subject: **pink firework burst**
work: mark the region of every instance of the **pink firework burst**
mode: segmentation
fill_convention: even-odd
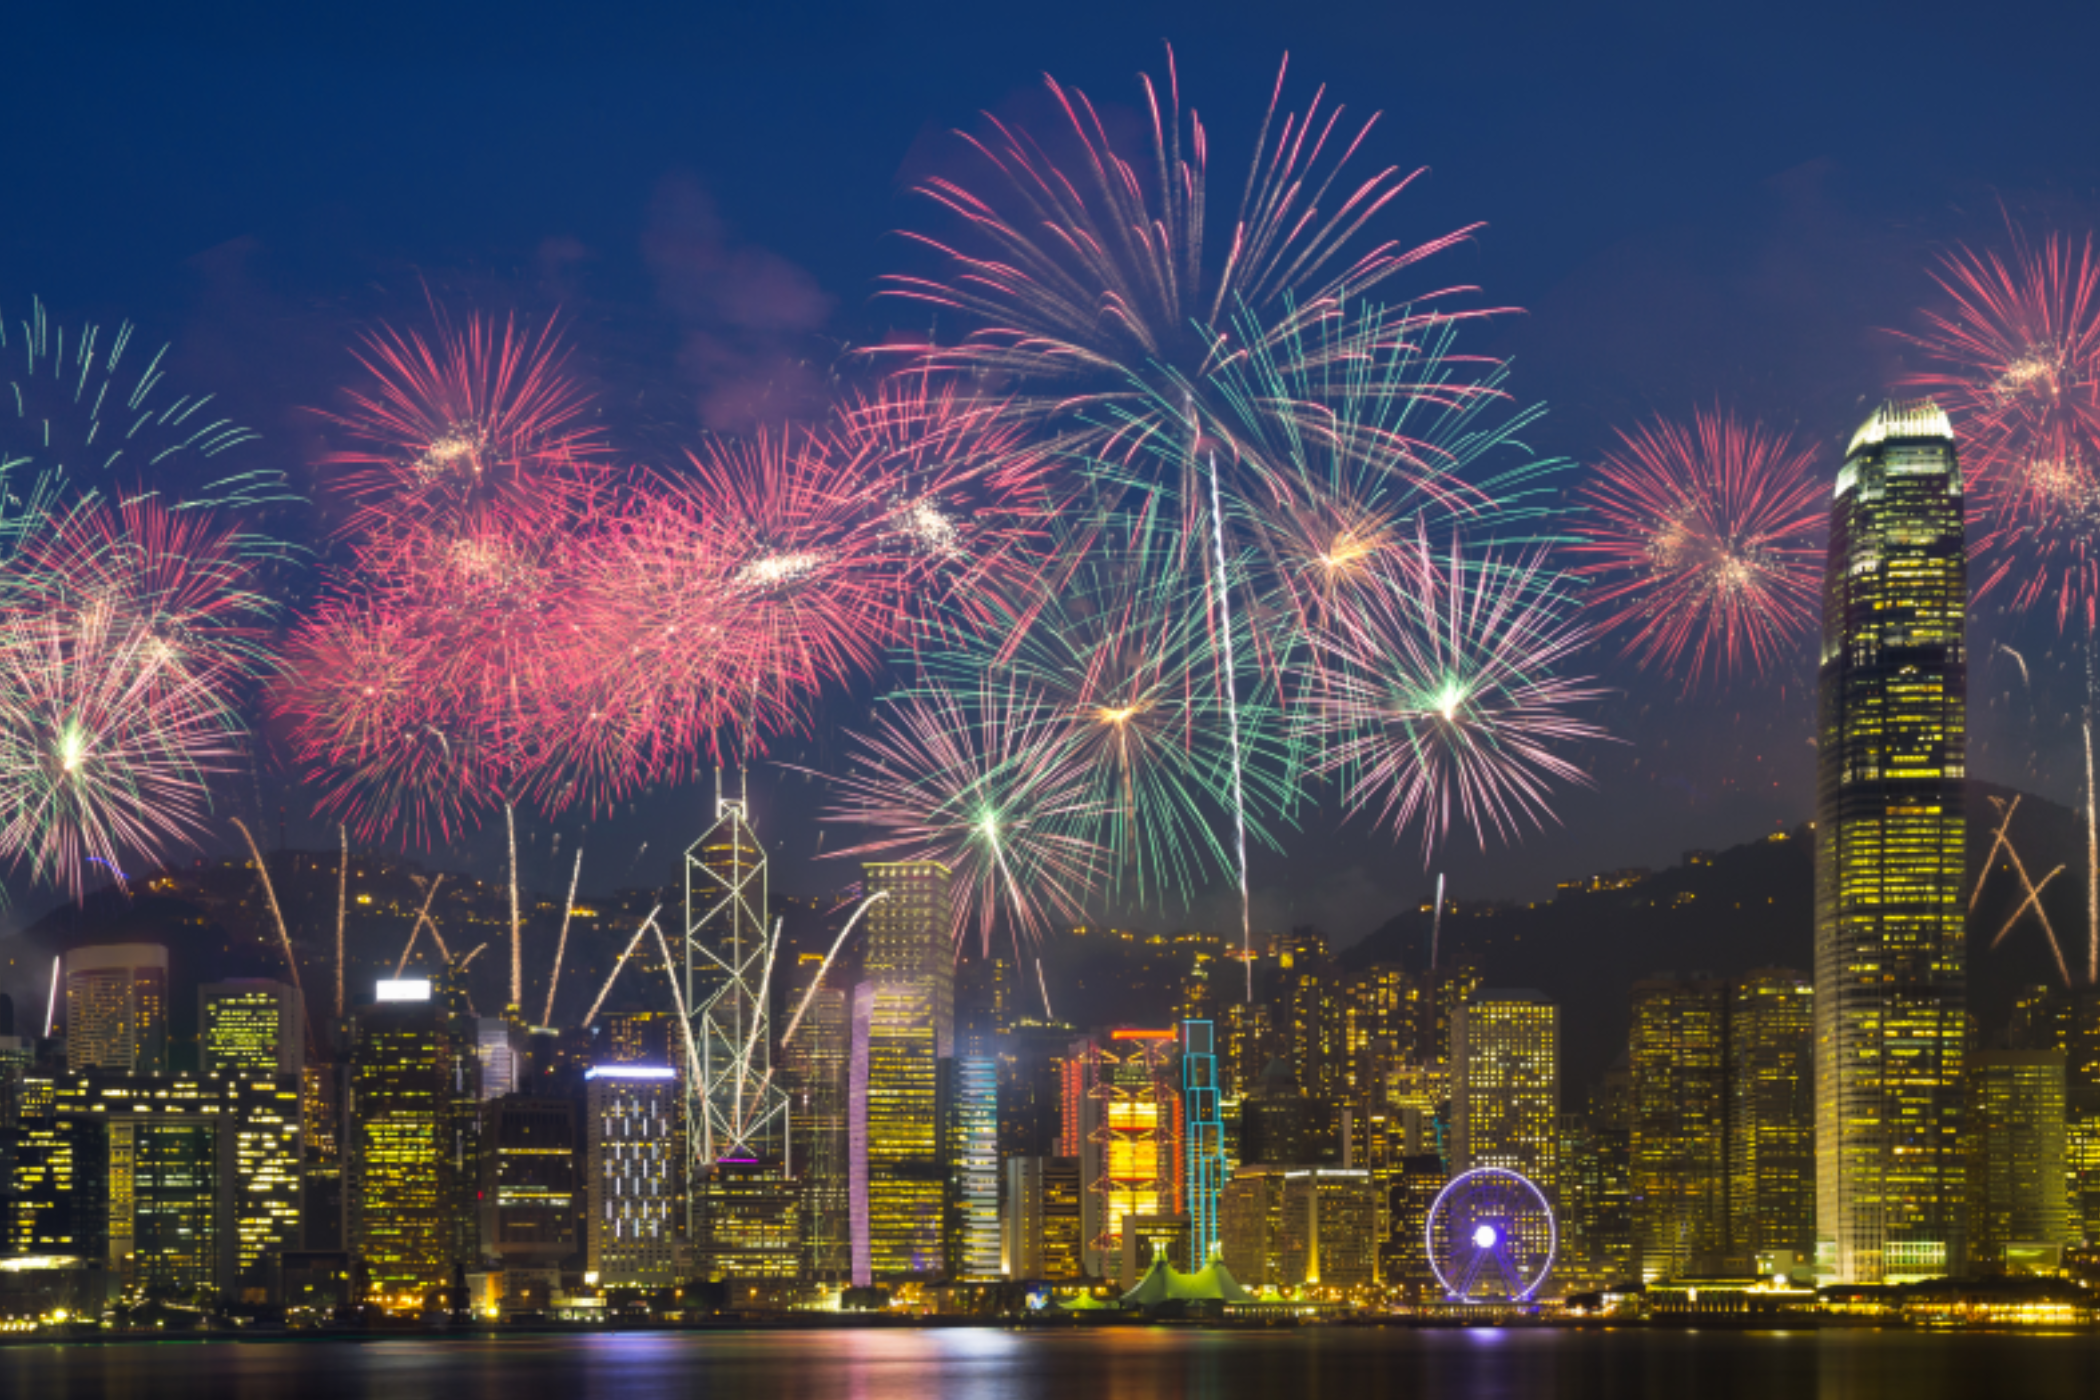
[[[339,429],[348,442],[322,459],[328,482],[358,508],[346,527],[352,532],[408,524],[451,530],[489,514],[524,520],[558,519],[586,505],[602,487],[604,447],[589,398],[565,369],[567,357],[551,322],[534,336],[508,318],[502,324],[474,315],[461,327],[440,316],[433,343],[417,333],[382,327],[367,335],[356,355],[368,374],[367,383],[346,391],[347,409],[321,415]]]
[[[1813,476],[1814,450],[1796,447],[1788,437],[1718,411],[1695,414],[1689,425],[1659,419],[1619,434],[1621,447],[1605,455],[1579,497],[1587,512],[1574,524],[1576,573],[1597,580],[1589,603],[1603,616],[1603,629],[1627,629],[1626,653],[1672,672],[1683,669],[1688,690],[1706,678],[1725,682],[1747,671],[1761,672],[1801,638],[1814,621],[1822,555],[1816,536],[1823,523],[1823,489]]]
[[[1985,561],[1978,594],[2005,583],[2014,587],[2016,609],[2053,596],[2060,626],[2075,612],[2090,630],[2100,598],[2100,268],[2089,236],[2081,245],[2054,234],[2035,244],[2013,227],[2010,256],[1959,248],[1945,255],[1934,275],[1945,300],[1923,313],[1924,333],[1903,337],[1925,353],[1930,365],[1903,381],[1936,397],[1952,417],[1961,440],[1969,497],[1983,522],[1973,551]]]

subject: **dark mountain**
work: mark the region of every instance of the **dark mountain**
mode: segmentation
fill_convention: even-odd
[[[1565,884],[1550,902],[1447,904],[1439,939],[1439,961],[1473,960],[1491,985],[1538,987],[1564,1004],[1565,1081],[1571,1092],[1593,1080],[1625,1047],[1630,984],[1655,972],[1738,974],[1764,966],[1813,971],[1813,830],[1807,827],[1718,852],[1687,852],[1683,862],[1666,870],[1609,872]],[[2086,934],[2084,825],[2069,808],[1994,785],[1972,781],[1968,786],[1968,895],[1976,896],[1978,871],[1984,879],[1969,920],[1970,1009],[1985,1037],[2004,1026],[2019,988],[2065,982],[2040,918],[2024,904],[2026,890],[2011,858],[1993,843],[2004,812],[2014,811],[2007,833],[2028,878],[2042,888],[2041,909],[2062,945],[2069,975],[2085,981]],[[1427,905],[1398,916],[1340,956],[1349,968],[1390,961],[1418,970],[1428,965],[1433,910]]]

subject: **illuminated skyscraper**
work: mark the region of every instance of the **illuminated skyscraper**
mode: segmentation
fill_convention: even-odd
[[[126,944],[78,948],[65,956],[67,1061],[69,1070],[100,1069],[128,1073],[158,1073],[167,1070],[168,985],[168,951],[160,945]]]
[[[870,864],[864,868],[866,891],[888,895],[868,908],[863,981],[853,992],[849,1106],[849,1177],[852,1273],[856,1282],[937,1275],[945,1266],[946,1184],[938,1150],[938,1061],[953,1054],[954,1001],[949,870],[935,862]]]
[[[1101,1277],[1117,1278],[1123,1255],[1123,1223],[1126,1217],[1171,1215],[1176,1209],[1181,1168],[1179,1086],[1174,1031],[1122,1029],[1111,1032],[1108,1046],[1098,1046],[1080,1063],[1086,1089],[1078,1111],[1082,1171],[1087,1190],[1084,1222],[1087,1272]]]
[[[1453,1107],[1453,1174],[1481,1166],[1500,1166],[1522,1172],[1553,1199],[1558,1183],[1559,1103],[1559,1008],[1536,991],[1487,989],[1476,993],[1459,1007],[1452,1019]]]
[[[1366,1171],[1340,1168],[1307,1168],[1284,1171],[1281,1224],[1278,1252],[1283,1282],[1345,1288],[1366,1285],[1375,1280],[1378,1212],[1372,1184]]]
[[[205,1073],[271,1078],[300,1075],[304,1063],[305,1019],[294,987],[266,978],[201,984],[198,993],[198,1033],[201,1070]]]
[[[2073,1237],[2067,1219],[2064,1162],[2064,1061],[2059,1051],[1998,1051],[1976,1052],[1967,1067],[1966,1160],[1969,1258],[1978,1272],[2001,1272],[2017,1267],[2022,1255],[2040,1258],[2053,1272],[2056,1251]]]
[[[1191,1268],[1201,1268],[1216,1252],[1219,1242],[1218,1202],[1227,1171],[1212,1022],[1192,1019],[1181,1024],[1182,1108],[1182,1213],[1189,1221]]]
[[[587,1072],[587,1186],[589,1205],[586,1266],[606,1286],[667,1287],[678,1282],[677,1229],[677,1125],[683,1110],[676,1073],[664,1067],[621,1063],[597,1067]]]
[[[1632,1107],[1630,1130],[1631,1174],[1641,1274],[1651,1281],[1714,1265],[1694,1260],[1719,1253],[1726,1243],[1726,1052],[1727,986],[1717,979],[1658,977],[1639,982],[1633,987],[1629,1052]]]
[[[1958,1272],[1962,1262],[1962,1059],[1965,1030],[1964,916],[1965,624],[1966,587],[1962,481],[1949,419],[1932,401],[1884,404],[1854,435],[1835,485],[1824,588],[1819,708],[1815,990],[1818,1266],[1831,1282],[1894,1282]]]
[[[1749,973],[1730,987],[1728,1123],[1730,1254],[1737,1261],[1753,1261],[1758,1254],[1786,1250],[1806,1261],[1812,1254],[1814,1234],[1813,989],[1809,979],[1794,971],[1769,969]]]
[[[793,1165],[801,1188],[804,1267],[811,1277],[827,1280],[843,1278],[850,1268],[850,1175],[847,1097],[851,1055],[851,1028],[848,991],[835,983],[837,968],[821,983],[814,982],[824,962],[823,954],[809,953],[801,956],[788,983],[787,1014],[806,1006],[793,1038],[782,1050],[782,1077],[789,1096],[791,1125],[795,1146]]]
[[[2064,1048],[2066,1055],[2066,1171],[2072,1233],[2091,1243],[2100,1243],[2100,987],[2083,987],[2072,993],[2064,1020]]]
[[[959,1056],[940,1061],[940,1153],[947,1183],[946,1274],[952,1280],[986,1280],[1001,1276],[998,1155],[997,1064],[989,1058]]]
[[[466,1183],[474,1179],[478,1165],[467,1149],[460,1113],[475,1104],[471,1073],[464,1073],[475,1056],[462,1027],[456,1035],[443,1002],[431,998],[428,983],[382,984],[384,999],[357,1012],[346,1117],[349,1127],[345,1188],[351,1251],[363,1259],[368,1292],[382,1308],[413,1311],[452,1282],[454,1265],[475,1262],[462,1254],[462,1244],[472,1233]],[[462,1231],[460,1214],[470,1217]]]
[[[699,1078],[688,1088],[689,1177],[719,1159],[784,1163],[787,1153],[787,1101],[771,1070],[772,1034],[770,1012],[778,931],[769,912],[767,863],[744,798],[717,797],[717,821],[685,854],[684,1000],[700,1065]]]

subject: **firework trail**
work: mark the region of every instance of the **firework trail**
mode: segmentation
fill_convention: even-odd
[[[1040,936],[1051,915],[1078,920],[1099,883],[1108,854],[1087,835],[1099,817],[1088,776],[1072,750],[1067,723],[1040,696],[1018,686],[988,688],[965,696],[934,687],[885,703],[871,734],[850,736],[853,762],[847,775],[837,780],[826,820],[860,829],[866,839],[827,855],[893,861],[938,861],[954,872],[953,933],[959,945],[973,929],[987,954],[994,925],[1004,918],[1018,950],[1022,937]]]
[[[296,955],[266,864],[248,827],[236,817],[232,823],[241,833],[253,859],[274,923],[279,933],[288,968],[304,1014],[306,1006],[301,975]]]
[[[1596,579],[1590,605],[1604,614],[1603,629],[1627,631],[1626,653],[1673,673],[1683,670],[1688,691],[1707,679],[1724,685],[1789,653],[1814,622],[1822,562],[1816,535],[1821,523],[1823,489],[1814,478],[1814,449],[1795,447],[1788,437],[1718,411],[1695,413],[1689,425],[1660,420],[1619,432],[1620,449],[1607,453],[1578,498],[1587,511],[1574,522],[1576,573]]]
[[[547,1025],[553,1025],[553,1011],[569,929],[574,910],[576,891],[580,878],[580,870],[583,853],[579,846],[572,871],[572,879],[564,909],[542,1022]]]
[[[1241,737],[1229,583],[1226,567],[1224,521],[1215,460],[1211,472],[1211,510],[1213,529],[1214,573],[1221,642],[1219,668],[1225,691],[1229,749],[1232,808],[1235,821],[1235,851],[1243,927],[1243,953],[1247,972],[1246,995],[1250,1005],[1254,998],[1251,945],[1251,910],[1247,866],[1247,842]]]
[[[1550,818],[1549,791],[1554,783],[1588,781],[1562,749],[1608,736],[1575,712],[1602,695],[1583,679],[1557,673],[1589,639],[1588,630],[1570,620],[1539,552],[1505,562],[1490,555],[1468,566],[1455,545],[1442,559],[1418,536],[1412,562],[1367,599],[1346,630],[1320,639],[1330,656],[1325,680],[1308,698],[1307,719],[1322,749],[1316,771],[1340,777],[1351,812],[1374,809],[1396,835],[1419,820],[1426,863],[1456,818],[1469,827],[1484,848],[1489,831],[1504,841]]]

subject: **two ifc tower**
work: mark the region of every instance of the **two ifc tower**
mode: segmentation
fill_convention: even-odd
[[[1958,1272],[1964,1263],[1963,1164],[1959,1149],[1965,1021],[1964,814],[1966,663],[1964,643],[1966,583],[1962,480],[1951,425],[1935,402],[1884,403],[1853,436],[1835,485],[1824,588],[1819,683],[1814,998],[1818,1274],[1833,1283],[1898,1283]]]

